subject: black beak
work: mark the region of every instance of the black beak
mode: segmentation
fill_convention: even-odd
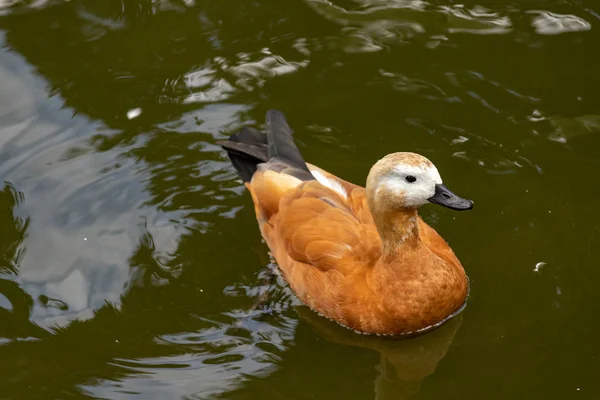
[[[473,201],[461,198],[449,190],[445,185],[441,184],[436,184],[435,189],[435,194],[431,198],[427,199],[432,203],[444,206],[451,209],[460,211],[465,210],[469,210],[473,208]]]

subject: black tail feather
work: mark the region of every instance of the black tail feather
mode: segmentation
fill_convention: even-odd
[[[286,161],[289,165],[304,171],[310,172],[300,152],[293,139],[293,134],[284,116],[280,111],[274,110],[269,110],[266,117],[267,123],[268,154],[270,159],[276,157]]]
[[[235,169],[244,182],[249,182],[256,171],[258,164],[274,161],[285,164],[289,168],[297,170],[296,176],[311,180],[312,176],[299,150],[293,140],[292,131],[288,125],[284,116],[281,112],[270,109],[267,113],[267,134],[263,133],[253,128],[246,127],[231,135],[228,140],[216,142],[225,149]]]

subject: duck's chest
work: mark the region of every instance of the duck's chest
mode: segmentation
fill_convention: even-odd
[[[349,316],[348,321],[365,330],[380,333],[390,333],[399,334],[418,331],[440,323],[462,308],[468,295],[468,280],[463,269],[450,265],[442,268],[438,266],[414,271],[401,271],[383,272],[374,270],[372,274],[366,277],[366,285],[355,292],[349,292],[345,300],[348,306],[345,314]]]

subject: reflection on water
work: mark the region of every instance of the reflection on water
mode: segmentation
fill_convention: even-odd
[[[381,400],[388,399],[407,399],[413,397],[419,390],[422,380],[434,372],[438,364],[445,356],[462,321],[462,315],[457,316],[429,334],[409,339],[400,339],[373,337],[358,335],[329,321],[309,311],[306,307],[302,307],[299,311],[300,316],[309,322],[321,336],[334,343],[374,350],[380,354],[380,362],[377,368],[379,373],[374,383],[375,399]]]
[[[19,216],[17,209],[19,204],[24,200],[23,192],[19,192],[9,183],[5,183],[4,187],[0,193],[0,210],[3,222],[0,235],[2,239],[0,246],[0,322],[0,344],[8,339],[46,334],[30,322],[33,300],[30,294],[23,290],[18,281],[19,267],[24,251],[24,242],[26,238],[30,219],[26,217]]]
[[[598,175],[598,60],[594,52],[600,9],[575,2],[519,1],[510,5],[389,0],[207,1],[6,1],[0,1],[0,173],[3,183],[0,192],[0,380],[3,394],[12,398],[400,398],[506,398],[523,397],[570,398],[576,393],[594,396],[598,354],[589,346],[599,330],[589,319],[598,303],[596,203],[600,193],[594,177]],[[472,297],[463,315],[430,334],[410,340],[383,340],[358,336],[312,314],[297,301],[280,277],[272,279],[273,266],[258,232],[249,196],[216,141],[246,125],[260,128],[267,108],[279,108],[287,114],[306,159],[359,184],[374,161],[391,150],[417,151],[432,159],[455,189],[477,200],[478,213],[459,218],[443,209],[425,208],[422,215],[451,243],[472,279]]]

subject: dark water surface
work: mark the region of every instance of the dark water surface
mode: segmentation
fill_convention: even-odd
[[[0,202],[0,399],[178,399],[182,398],[263,399],[600,399],[600,266],[600,28],[600,3],[587,1],[425,2],[402,0],[180,0],[30,1],[0,0],[0,10]],[[422,208],[422,216],[449,241],[471,277],[472,291],[466,311],[441,329],[412,341],[377,340],[356,335],[301,308],[280,278],[273,279],[267,249],[259,235],[249,196],[215,141],[245,125],[261,127],[268,108],[284,111],[307,160],[362,185],[372,163],[390,151],[416,151],[435,162],[450,189],[476,201],[472,213],[458,213],[432,205]]]

